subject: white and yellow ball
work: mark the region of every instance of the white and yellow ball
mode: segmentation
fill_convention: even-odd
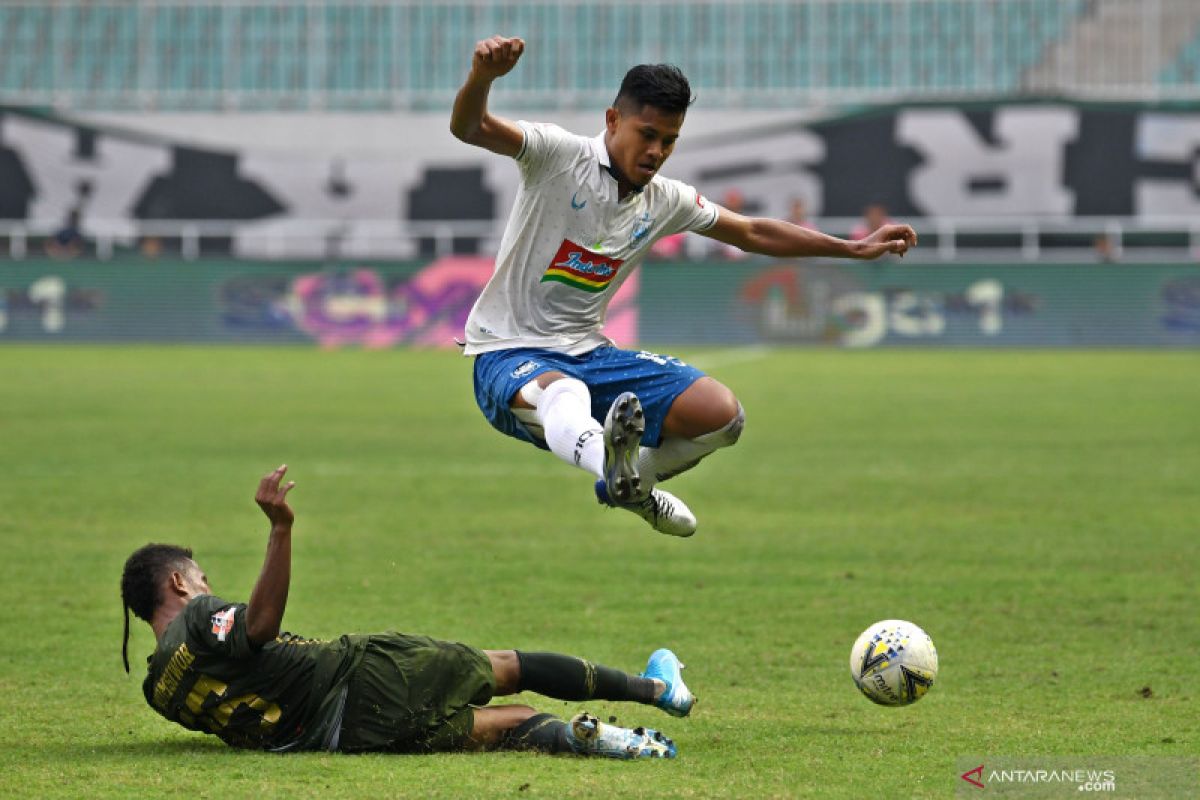
[[[888,706],[910,705],[925,695],[933,685],[938,669],[937,651],[930,637],[918,625],[902,620],[886,620],[870,625],[858,638],[851,651],[849,663],[851,675],[861,692],[873,702]]]

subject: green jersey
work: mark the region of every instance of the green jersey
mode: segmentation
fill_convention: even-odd
[[[148,662],[149,666],[143,689],[147,701],[160,715],[189,729],[214,734],[232,746],[279,750],[336,748],[349,675],[362,659],[368,637],[347,635],[331,641],[307,639],[285,633],[258,649],[247,638],[245,604],[231,604],[211,595],[196,596],[168,626]]]

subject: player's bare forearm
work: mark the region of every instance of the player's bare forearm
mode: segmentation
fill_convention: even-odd
[[[280,631],[290,585],[291,551],[291,538],[294,515],[287,502],[286,495],[295,486],[294,482],[279,486],[288,467],[284,465],[261,479],[255,500],[272,523],[262,570],[249,599],[246,615],[247,636],[252,645],[260,646],[274,639]]]
[[[491,114],[486,107],[492,82],[512,69],[523,51],[524,43],[518,38],[509,39],[495,36],[476,43],[471,71],[456,97],[451,117],[450,130],[455,137],[463,141],[503,155],[514,156],[520,151],[524,135],[520,128],[511,121]]]
[[[780,258],[809,257],[828,257],[872,259],[887,253],[902,255],[917,242],[916,232],[908,225],[885,225],[865,239],[854,241],[842,239],[780,220],[757,217],[745,217],[735,213],[723,210],[714,226],[703,234],[748,252]]]
[[[247,636],[252,645],[259,646],[275,639],[281,628],[290,585],[291,545],[291,525],[284,528],[272,527],[262,571],[251,594],[247,610]]]
[[[473,138],[484,125],[485,117],[490,116],[487,110],[487,100],[491,86],[491,81],[478,77],[472,72],[457,94],[453,107],[450,125],[451,133],[462,141],[470,143]]]
[[[855,257],[854,247],[855,243],[779,220],[764,218],[751,218],[745,248],[749,252],[776,257]]]

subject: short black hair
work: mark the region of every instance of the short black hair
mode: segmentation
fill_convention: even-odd
[[[125,670],[129,672],[127,649],[129,633],[129,611],[149,623],[160,602],[160,586],[166,575],[172,571],[186,568],[191,560],[193,553],[191,549],[175,545],[150,543],[137,550],[126,560],[121,581],[121,594],[124,608],[125,628],[122,653]]]
[[[694,100],[688,80],[679,67],[669,64],[642,64],[632,68],[626,73],[613,105],[624,111],[640,112],[643,107],[649,105],[663,112],[684,114]]]

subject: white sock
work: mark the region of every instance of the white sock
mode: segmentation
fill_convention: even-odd
[[[536,414],[542,425],[546,442],[552,452],[566,462],[590,472],[599,478],[604,476],[605,447],[602,427],[591,415],[591,400],[589,390],[583,382],[573,378],[564,378],[553,382],[544,389],[537,401]]]
[[[737,416],[725,426],[718,430],[690,439],[675,437],[664,437],[659,448],[642,447],[639,453],[639,469],[643,487],[651,487],[656,483],[671,478],[696,466],[703,458],[719,449],[736,443],[741,434],[745,420],[744,410],[739,403]]]
[[[716,444],[703,442],[698,439],[687,439],[676,437],[663,438],[659,448],[644,447],[640,449],[638,465],[643,487],[651,486],[656,483],[677,475],[690,469],[706,456],[718,449]]]

